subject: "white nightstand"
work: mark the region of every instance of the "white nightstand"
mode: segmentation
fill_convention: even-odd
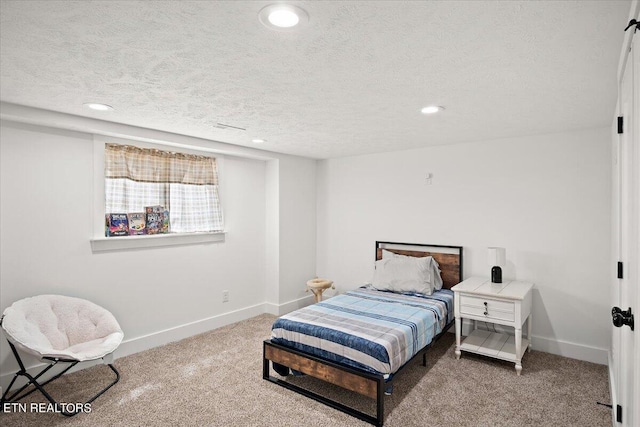
[[[531,333],[532,283],[527,282],[506,280],[501,284],[491,283],[490,279],[479,277],[472,277],[453,287],[454,295],[456,335],[456,358],[459,359],[462,350],[513,362],[518,376],[522,369],[521,360],[524,353],[530,346]],[[477,329],[477,321],[481,321],[513,327],[515,331],[515,336]],[[462,318],[474,320],[474,331],[461,343]],[[522,327],[527,320],[527,339],[522,339]]]

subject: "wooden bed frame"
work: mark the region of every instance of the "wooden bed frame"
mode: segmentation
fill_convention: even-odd
[[[385,380],[383,374],[375,374],[359,369],[339,364],[332,361],[266,340],[263,344],[263,379],[279,385],[374,425],[382,426],[384,415],[384,400]],[[376,241],[376,260],[382,259],[382,250],[384,249],[397,254],[418,257],[432,256],[439,264],[443,281],[443,288],[448,289],[462,281],[462,246],[456,246],[416,244]],[[376,417],[370,415],[276,377],[270,375],[270,361],[368,397],[376,400]],[[418,355],[422,354],[422,364],[426,367],[426,350],[453,325],[453,321],[446,325],[442,332],[433,339],[431,343],[419,351],[394,374],[393,378]]]

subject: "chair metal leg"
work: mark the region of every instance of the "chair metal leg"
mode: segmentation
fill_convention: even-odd
[[[12,351],[21,369],[15,375],[8,387],[0,399],[0,406],[6,402],[16,402],[36,391],[40,391],[47,400],[57,408],[59,404],[44,388],[44,386],[59,378],[73,367],[79,363],[79,361],[54,359],[51,363],[35,376],[28,373],[16,349],[13,344],[9,342]],[[38,379],[52,368],[59,363],[67,363],[71,364],[61,372],[43,383],[39,383]],[[115,380],[87,401],[85,404],[90,404],[119,381],[120,377],[119,373],[113,364],[106,365],[111,369],[116,376]],[[29,382],[8,396],[11,389],[16,380],[20,376],[25,377]],[[61,411],[62,414],[69,417],[76,415],[79,411],[68,412],[69,411]],[[35,387],[31,390],[21,395],[20,394],[31,385]]]

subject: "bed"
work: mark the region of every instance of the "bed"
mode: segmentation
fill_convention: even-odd
[[[263,342],[263,378],[269,381],[306,396],[372,424],[382,426],[384,415],[384,395],[391,392],[394,378],[414,359],[422,354],[422,364],[426,367],[426,351],[454,323],[453,294],[450,288],[462,280],[462,246],[428,245],[377,241],[375,251],[376,266],[373,283],[281,316],[273,324],[271,338]],[[375,400],[376,404],[375,416],[311,391],[283,378],[293,373],[311,376]],[[271,375],[271,368],[279,375]]]

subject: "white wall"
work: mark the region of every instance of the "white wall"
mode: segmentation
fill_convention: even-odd
[[[283,155],[277,160],[267,161],[267,180],[268,184],[267,203],[266,257],[267,261],[266,281],[267,293],[267,312],[276,315],[281,315],[314,302],[312,295],[306,292],[306,282],[316,276],[316,160]]]
[[[599,129],[576,132],[471,143],[320,161],[318,167],[318,273],[333,280],[342,292],[372,278],[375,240],[456,245],[464,246],[464,276],[480,275],[488,276],[490,268],[486,263],[488,246],[506,247],[508,265],[503,271],[503,277],[535,282],[533,316],[533,348],[605,364],[610,316],[608,285],[610,240],[610,129]],[[432,185],[425,185],[426,173],[432,173]]]
[[[315,205],[307,203],[315,198],[315,160],[232,147],[224,144],[32,109],[3,105],[3,116],[16,112],[15,119],[51,123],[53,127],[4,120],[0,122],[0,312],[20,298],[45,293],[58,293],[85,298],[104,306],[115,314],[125,333],[125,342],[115,355],[122,356],[268,311],[268,300],[280,307],[288,305],[287,297],[299,299],[306,280],[315,274]],[[227,232],[225,242],[96,253],[92,252],[89,240],[93,237],[93,137],[90,133],[62,129],[57,126],[108,131],[119,136],[131,135],[149,140],[174,140],[186,145],[214,147],[226,150],[223,172],[223,207]],[[3,338],[0,342],[0,379],[5,387],[10,375],[18,368]],[[280,247],[280,239],[288,245],[282,256],[270,256],[269,248]],[[293,184],[285,182],[301,170],[309,170]],[[222,304],[222,290],[230,290],[230,301]],[[309,297],[292,303],[304,306]],[[28,366],[35,364],[35,359],[27,359]],[[307,206],[296,207],[298,199]],[[241,157],[228,154],[234,151],[241,153]],[[296,234],[306,238],[299,240],[293,238]]]
[[[315,277],[316,261],[316,160],[309,159],[305,160],[289,157],[282,157],[280,161],[280,241],[280,283],[279,298],[281,302],[296,301],[304,299],[298,304],[280,311],[286,311],[312,302],[312,295],[306,292],[306,282]]]
[[[266,235],[265,248],[266,270],[265,279],[266,283],[268,311],[272,314],[279,315],[280,260],[279,251],[280,246],[279,237],[280,233],[279,170],[279,161],[274,159],[267,162],[266,167],[266,227],[265,231]]]

